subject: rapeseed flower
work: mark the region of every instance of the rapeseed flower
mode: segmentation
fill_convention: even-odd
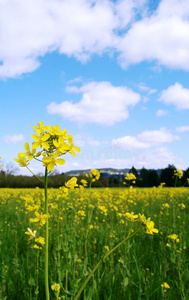
[[[137,219],[138,219],[138,215],[134,215],[134,212],[130,212],[132,213],[126,213],[125,215],[128,220],[134,222],[136,218]]]
[[[45,214],[41,214],[43,213],[39,214],[38,212],[35,212],[36,218],[30,218],[29,221],[32,222],[40,222],[39,225],[42,226],[46,223],[47,217],[47,215]]]
[[[30,239],[29,237],[29,241],[34,238],[35,238],[36,234],[36,230],[32,231],[30,228],[27,228],[28,231],[24,233],[27,235],[29,235]]]
[[[170,287],[168,283],[164,282],[165,283],[161,284],[162,289],[163,287],[164,292],[167,292],[168,289],[170,289]]]
[[[73,189],[78,186],[77,182],[77,178],[76,177],[72,177],[70,180],[65,183],[65,186],[68,188]]]
[[[46,166],[48,171],[52,171],[57,164],[62,165],[65,163],[65,160],[60,158],[58,158],[60,154],[60,151],[58,150],[54,153],[48,155],[50,156],[44,157],[42,159],[44,166]]]
[[[146,233],[150,235],[153,235],[153,233],[158,233],[159,232],[158,229],[154,228],[154,224],[155,225],[153,221],[152,222],[150,218],[149,217],[146,221],[146,225],[145,223],[146,227]]]
[[[94,182],[98,180],[99,180],[100,176],[100,172],[96,169],[91,169],[91,173],[90,176],[92,180],[92,182]]]
[[[20,167],[26,167],[29,163],[27,159],[26,158],[27,154],[23,153],[18,153],[18,158],[15,158],[14,160],[19,163]]]
[[[45,241],[44,237],[39,236],[38,238],[35,238],[35,242],[38,243],[42,244],[40,245],[45,245]]]

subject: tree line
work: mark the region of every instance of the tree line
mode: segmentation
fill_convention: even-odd
[[[173,165],[167,165],[169,166],[159,171],[152,169],[147,169],[143,167],[141,170],[137,170],[133,166],[128,172],[134,174],[136,178],[135,183],[126,181],[125,178],[126,174],[124,175],[109,175],[102,173],[99,180],[93,183],[92,187],[123,187],[127,186],[148,187],[158,186],[162,183],[164,183],[166,187],[174,187],[176,178],[175,179],[174,172],[177,168]],[[6,172],[1,169],[0,176],[0,188],[34,188],[36,187],[43,188],[43,183],[38,180],[35,176],[31,176],[15,175],[10,172]],[[49,175],[48,180],[48,187],[58,188],[64,185],[69,179],[73,177],[63,173],[61,174],[53,174]],[[189,168],[188,168],[183,172],[183,176],[181,178],[177,178],[176,186],[188,186]],[[78,184],[81,184],[81,180],[84,179],[88,182],[88,187],[90,179],[86,177],[84,173],[79,174],[81,175],[76,176],[78,180]],[[43,180],[43,175],[38,177]]]

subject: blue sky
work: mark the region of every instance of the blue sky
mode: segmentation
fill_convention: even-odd
[[[65,166],[58,166],[57,171],[61,172],[77,169],[100,168],[108,167],[121,168],[163,168],[170,164],[184,170],[189,167],[188,149],[189,127],[188,115],[189,105],[189,5],[188,0],[164,0],[160,1],[132,0],[93,0],[42,0],[14,1],[6,0],[0,2],[0,90],[1,116],[0,121],[1,129],[0,136],[1,144],[0,151],[5,167],[11,164],[16,167],[14,160],[18,152],[24,151],[24,142],[32,142],[31,136],[33,132],[30,126],[35,126],[40,121],[52,126],[56,124],[67,129],[69,134],[73,135],[75,144],[81,148],[81,152],[74,158],[67,154]],[[37,173],[42,172],[42,167],[33,161],[30,168]],[[19,167],[17,174],[28,174],[27,170]]]

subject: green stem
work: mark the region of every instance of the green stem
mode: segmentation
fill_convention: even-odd
[[[104,262],[107,257],[115,251],[115,250],[129,239],[131,238],[138,233],[141,228],[141,226],[136,232],[131,235],[130,235],[127,237],[122,241],[106,254],[104,255],[103,256],[95,267],[89,275],[81,287],[74,299],[75,300],[77,300],[80,296],[86,285],[91,278],[102,262]]]
[[[46,183],[42,180],[30,170],[28,166],[25,167],[34,175],[32,176],[34,176],[40,181],[44,184]]]
[[[45,213],[47,216],[45,232],[45,286],[46,300],[48,300],[50,299],[49,295],[49,291],[48,276],[48,205],[47,188],[47,166],[45,169],[45,179],[44,183],[45,197]]]

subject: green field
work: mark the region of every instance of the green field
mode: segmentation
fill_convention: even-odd
[[[55,283],[60,284],[60,294],[58,295],[50,288],[50,299],[73,299],[87,277],[102,257],[129,235],[136,232],[140,228],[137,234],[124,243],[103,261],[86,286],[79,299],[91,300],[146,299],[152,300],[167,299],[189,299],[189,236],[188,232],[189,226],[189,188],[157,188],[141,189],[137,188],[101,189],[78,189],[67,192],[63,189],[49,189],[48,193],[49,197],[49,281],[50,287]],[[37,217],[35,213],[44,213],[44,191],[40,189],[0,189],[0,299],[17,300],[45,299],[44,278],[44,246],[36,238],[45,236],[44,226],[38,222],[30,222]],[[145,229],[138,223],[137,219],[133,222],[125,215],[132,212],[136,215],[143,214],[154,222],[159,232],[152,235],[147,234]],[[29,241],[29,235],[25,234],[29,227],[37,235]],[[163,283],[168,283],[170,288],[162,288]]]

